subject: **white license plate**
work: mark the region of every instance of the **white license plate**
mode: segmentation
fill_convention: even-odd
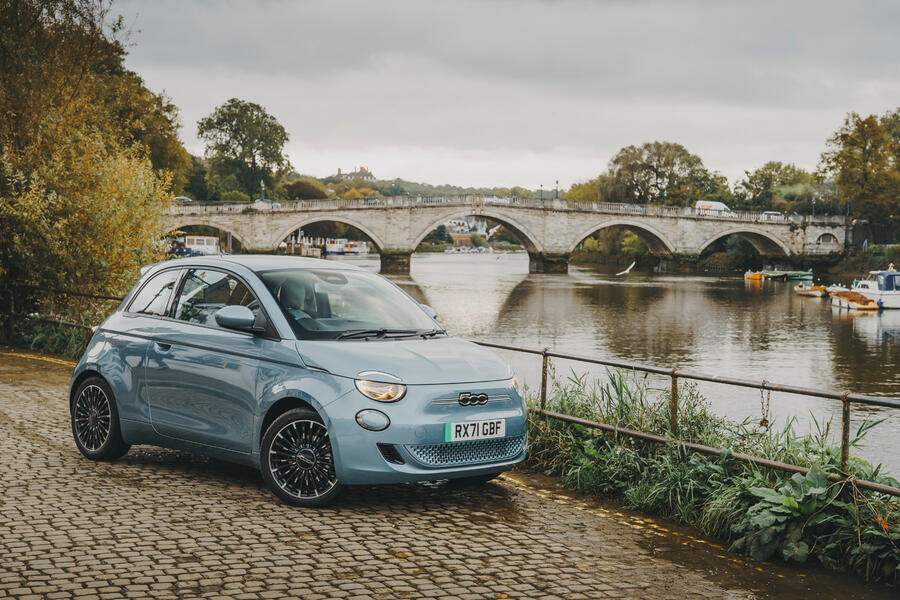
[[[495,420],[474,421],[470,422],[450,423],[445,423],[445,442],[452,442],[499,438],[505,437],[505,419],[493,419]]]

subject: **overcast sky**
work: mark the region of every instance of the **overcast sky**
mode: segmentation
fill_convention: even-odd
[[[283,124],[291,137],[286,150],[296,170],[321,177],[364,164],[379,178],[479,186],[564,186],[596,176],[620,147],[655,140],[680,142],[734,182],[745,171],[774,159],[813,169],[826,141],[848,111],[879,114],[900,106],[900,2],[624,2],[452,1],[313,2],[156,0],[152,2],[121,0],[114,6],[134,32],[127,65],[144,77],[151,90],[165,91],[182,110],[182,136],[189,150],[200,155],[204,147],[196,136],[196,121],[233,96],[261,104]]]

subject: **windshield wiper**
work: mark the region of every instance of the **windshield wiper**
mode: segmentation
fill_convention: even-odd
[[[425,338],[433,337],[439,335],[444,335],[447,333],[445,329],[433,329],[431,330],[421,331],[417,334]]]
[[[419,331],[415,330],[389,329],[383,328],[381,329],[370,329],[350,330],[340,335],[335,339],[353,339],[380,338],[418,335]]]

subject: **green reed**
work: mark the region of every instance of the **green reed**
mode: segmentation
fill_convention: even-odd
[[[731,542],[731,550],[762,560],[776,558],[800,563],[812,559],[835,569],[852,571],[871,581],[900,584],[900,499],[860,489],[850,480],[832,483],[826,475],[839,472],[840,451],[831,441],[831,422],[813,419],[810,433],[800,433],[793,418],[778,427],[760,424],[760,419],[731,420],[716,415],[693,383],[683,383],[678,390],[678,437],[682,440],[724,449],[719,457],[704,456],[677,444],[658,444],[542,417],[532,412],[529,421],[529,467],[560,477],[567,487],[622,500],[629,508],[669,517]],[[573,374],[551,386],[546,404],[547,410],[670,437],[669,390],[654,388],[642,374],[609,370],[601,380]],[[732,459],[733,451],[811,468],[807,475],[793,475]],[[894,486],[899,483],[859,457],[851,457],[850,466],[853,477]],[[851,440],[851,448],[859,448],[867,433],[882,421],[869,420],[860,425]],[[529,402],[534,409],[536,399],[529,394]]]

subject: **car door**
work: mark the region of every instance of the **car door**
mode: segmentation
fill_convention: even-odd
[[[115,315],[104,324],[104,337],[119,359],[122,367],[120,372],[107,374],[129,391],[119,399],[118,407],[120,419],[147,423],[149,419],[147,391],[144,386],[147,347],[166,319],[170,305],[171,297],[181,275],[181,268],[168,268],[151,276],[143,283],[122,312]]]
[[[186,270],[170,316],[149,346],[146,363],[146,386],[148,390],[152,426],[160,434],[186,441],[241,452],[250,452],[256,416],[258,370],[262,339],[251,334],[221,328],[215,321],[215,312],[225,306],[237,304],[259,311],[259,304],[247,285],[234,274],[213,268],[199,267]]]

